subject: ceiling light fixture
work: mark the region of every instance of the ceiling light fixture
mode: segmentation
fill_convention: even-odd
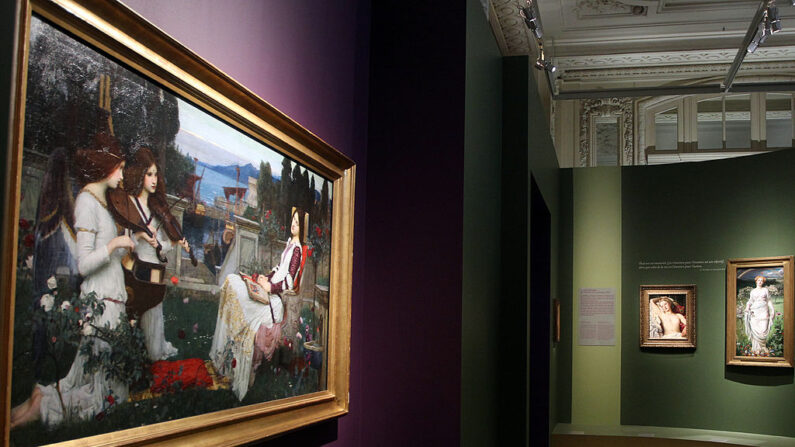
[[[543,29],[537,4],[535,0],[526,0],[526,6],[520,8],[520,14],[526,25],[533,33],[536,38],[539,39],[543,36]]]
[[[763,44],[769,36],[782,30],[781,20],[775,0],[771,0],[763,11],[761,19],[757,26],[755,34],[746,47],[747,53],[754,53],[759,46]]]
[[[767,10],[766,20],[770,25],[771,29],[771,33],[777,33],[782,29],[780,16],[779,15],[778,9],[775,5],[775,3],[771,3]]]

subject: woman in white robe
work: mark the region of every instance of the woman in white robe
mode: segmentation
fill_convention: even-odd
[[[752,345],[751,350],[754,355],[763,355],[769,353],[767,346],[767,339],[774,322],[775,310],[769,296],[769,291],[764,285],[766,278],[760,275],[755,278],[756,288],[752,290],[744,312],[744,325],[746,334],[751,341]]]
[[[116,189],[123,177],[123,161],[117,141],[106,134],[102,133],[95,136],[94,149],[78,150],[75,165],[80,168],[79,179],[84,185],[75,202],[75,224],[77,244],[77,267],[83,279],[80,287],[82,297],[93,292],[105,305],[104,312],[91,321],[92,326],[115,328],[125,312],[126,294],[120,260],[126,251],[135,246],[129,235],[118,236],[115,222],[107,207],[105,193],[108,188]],[[103,410],[107,396],[112,394],[115,401],[124,402],[128,396],[128,386],[120,381],[106,378],[106,371],[101,369],[92,373],[84,373],[86,357],[78,352],[67,375],[59,381],[60,397],[55,385],[37,385],[30,399],[11,411],[11,428],[39,419],[47,426],[55,426],[66,420],[90,419]],[[94,346],[95,352],[110,349],[106,342],[96,340]]]

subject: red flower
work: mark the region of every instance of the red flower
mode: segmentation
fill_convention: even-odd
[[[24,219],[20,219],[19,221],[19,225],[21,229],[26,230],[30,228],[30,224],[28,220]]]
[[[24,239],[24,243],[25,247],[29,247],[27,248],[33,247],[35,241],[34,236],[33,234],[27,234]]]
[[[179,329],[178,334],[178,338],[183,339],[185,338],[186,334],[184,330],[183,329]]]
[[[79,311],[79,307],[76,306],[72,309],[74,309],[75,313],[79,313],[80,309]]]
[[[316,226],[315,229],[315,231],[318,236],[318,237],[322,236],[322,231],[319,226]]]
[[[280,227],[281,231],[284,231],[285,229],[284,225],[283,225]]]
[[[177,285],[179,281],[179,278],[176,276],[172,276],[171,278],[171,282],[173,285]]]
[[[58,339],[54,336],[52,336],[51,339],[52,343],[55,343],[57,340]]]
[[[314,249],[313,248],[309,248],[307,251],[307,257],[311,257],[313,253]]]
[[[271,210],[267,210],[265,216],[266,220],[267,219],[271,216]]]
[[[110,405],[114,405],[115,403],[115,397],[114,399],[113,395],[108,395],[106,398],[106,399]]]
[[[236,360],[234,357],[231,362],[231,367],[234,369],[236,366]]]

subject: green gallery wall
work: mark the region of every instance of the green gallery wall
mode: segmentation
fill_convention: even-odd
[[[566,334],[571,333],[571,348],[559,355],[558,368],[570,360],[572,376],[569,389],[559,385],[557,422],[583,426],[601,426],[619,433],[619,426],[642,426],[655,433],[654,427],[686,428],[795,437],[795,426],[792,421],[795,386],[792,368],[725,367],[725,260],[733,258],[795,255],[795,151],[787,150],[753,156],[708,162],[634,167],[563,170],[561,174],[560,261],[560,281],[564,343]],[[697,349],[688,350],[639,348],[639,289],[640,285],[696,284]],[[576,291],[581,287],[615,287],[617,291],[617,357],[609,347],[577,347]],[[705,263],[693,268],[648,268],[640,263],[689,262]],[[560,410],[566,400],[571,402],[570,414]]]
[[[531,217],[530,178],[534,177],[551,217],[551,283],[557,288],[557,219],[559,170],[545,115],[537,92],[535,74],[528,57],[502,58],[479,0],[467,0],[467,15],[463,235],[461,414],[461,444],[465,446],[498,445],[522,445],[531,436],[529,403],[536,394],[528,379],[529,368],[548,367],[528,357],[530,324],[529,281],[520,280],[528,276],[530,249],[528,234]],[[555,363],[551,363],[550,411],[555,411],[558,404]],[[551,417],[549,431],[557,419]]]
[[[687,427],[795,437],[795,427],[792,423],[795,392],[792,368],[725,367],[725,259],[736,258],[793,255],[795,251],[795,151],[784,151],[720,161],[622,169],[622,287],[624,295],[621,317],[623,327],[621,365],[621,423],[625,425],[645,425]],[[695,284],[697,288],[697,348],[693,351],[639,350],[639,286],[643,284]],[[686,261],[722,261],[699,269],[638,269],[640,262]]]
[[[464,163],[462,287],[461,382],[461,445],[466,446],[496,445],[498,437],[499,405],[497,394],[499,379],[498,333],[499,327],[499,307],[487,304],[500,301],[500,240],[499,235],[501,204],[500,200],[502,77],[502,62],[500,54],[478,0],[467,0]]]

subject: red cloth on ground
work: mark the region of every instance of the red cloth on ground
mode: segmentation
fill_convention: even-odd
[[[173,389],[173,385],[177,382],[181,382],[180,386],[182,390],[195,387],[207,388],[213,385],[213,381],[208,372],[202,359],[196,358],[172,361],[158,361],[152,364],[150,368],[153,378],[153,383],[149,390],[153,393],[159,393],[166,392]]]

